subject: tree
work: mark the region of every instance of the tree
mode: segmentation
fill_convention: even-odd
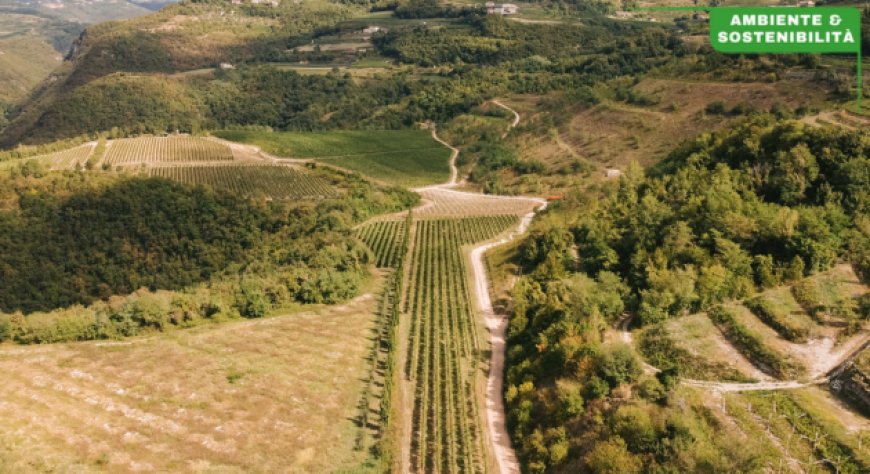
[[[653,424],[648,412],[648,408],[643,405],[638,406],[632,405],[625,405],[619,407],[613,415],[612,428],[616,434],[626,442],[628,448],[631,452],[639,453],[652,451],[657,440],[657,431]]]
[[[597,443],[594,447],[583,459],[585,464],[589,471],[595,474],[634,474],[642,472],[643,464],[640,458],[629,452],[626,448],[625,442],[619,436],[615,436],[607,440]]]
[[[642,373],[641,364],[635,352],[630,346],[623,344],[614,344],[616,345],[605,346],[595,360],[596,373],[609,384],[611,388],[623,384],[632,382]]]

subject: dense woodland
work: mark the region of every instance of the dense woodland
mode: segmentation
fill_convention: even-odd
[[[718,436],[715,425],[699,413],[678,409],[671,389],[679,370],[643,377],[638,356],[628,346],[601,343],[602,330],[628,311],[643,326],[685,313],[709,309],[725,299],[746,297],[761,288],[770,287],[830,268],[835,262],[852,261],[864,278],[870,277],[870,223],[868,217],[870,178],[870,137],[864,132],[830,128],[820,129],[763,115],[727,131],[702,136],[680,148],[647,175],[635,168],[617,184],[601,189],[601,196],[563,204],[558,211],[568,222],[542,224],[523,245],[520,256],[526,269],[514,292],[514,313],[511,321],[507,396],[511,429],[525,467],[531,472],[631,472],[680,471],[744,472],[756,469],[753,449],[739,449],[740,441]],[[623,400],[626,393],[635,393],[631,401]]]
[[[404,209],[416,202],[417,197],[404,191],[379,189],[353,176],[336,173],[329,175],[333,185],[344,189],[344,197],[315,204],[285,205],[219,195],[202,187],[192,188],[156,178],[122,177],[83,172],[47,175],[30,165],[15,167],[0,187],[5,210],[0,211],[0,310],[10,314],[0,317],[0,339],[12,338],[20,342],[45,342],[125,336],[147,330],[194,324],[207,318],[262,317],[274,309],[294,304],[335,303],[354,296],[368,277],[371,252],[352,236],[351,225],[374,214]]]

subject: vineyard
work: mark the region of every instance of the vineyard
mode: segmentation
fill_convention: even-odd
[[[111,165],[123,165],[145,163],[196,162],[223,161],[232,161],[234,156],[231,148],[219,142],[203,138],[187,137],[142,137],[138,138],[122,139],[112,141],[106,151],[105,162]]]
[[[237,131],[216,131],[215,136],[231,141],[250,144],[260,147],[266,152],[279,157],[311,159],[356,172],[382,182],[412,188],[442,182],[450,177],[449,159],[451,151],[433,139],[427,130],[385,130],[306,132],[283,132]]]
[[[380,268],[398,268],[400,263],[403,252],[406,250],[405,237],[407,225],[405,221],[378,221],[366,225],[360,228],[357,232],[357,237],[365,243],[373,252],[376,258],[376,265]]]
[[[542,201],[533,199],[507,198],[499,196],[479,195],[436,188],[423,190],[419,193],[428,203],[415,211],[415,216],[422,218],[437,218],[454,216],[513,215],[521,216],[529,213],[542,204]]]
[[[460,219],[422,220],[417,222],[404,310],[411,316],[410,341],[405,370],[407,377],[416,383],[412,421],[412,462],[418,472],[467,472],[483,470],[482,444],[473,378],[474,359],[478,356],[480,348],[475,332],[475,323],[467,282],[467,274],[461,248],[466,245],[491,239],[517,223],[516,216],[493,216]]]
[[[285,200],[315,198],[325,198],[337,196],[336,190],[326,181],[301,168],[285,165],[257,164],[232,164],[213,166],[181,166],[159,167],[151,169],[151,175],[194,185],[205,185],[217,191],[230,193],[238,196],[249,197],[263,196],[276,200]]]
[[[84,167],[89,158],[93,152],[96,144],[94,143],[87,143],[80,146],[41,157],[39,159],[44,163],[52,170],[70,170],[74,169],[78,166]]]
[[[815,389],[803,389],[791,391],[752,392],[727,396],[725,401],[729,411],[744,432],[761,432],[760,440],[776,439],[777,443],[769,450],[773,453],[769,464],[782,464],[784,458],[793,466],[798,468],[793,472],[819,473],[823,472],[856,473],[867,472],[870,467],[870,455],[864,446],[866,434],[857,431],[843,430],[842,421],[851,415],[845,412],[823,392]]]

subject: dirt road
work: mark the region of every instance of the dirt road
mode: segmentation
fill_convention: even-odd
[[[523,217],[517,229],[509,235],[495,242],[491,242],[474,248],[470,253],[472,275],[474,279],[474,294],[476,306],[484,318],[485,325],[489,331],[491,354],[486,391],[486,410],[487,427],[492,444],[493,451],[500,473],[504,474],[520,472],[518,460],[512,447],[507,429],[503,397],[503,383],[508,319],[506,315],[495,314],[489,292],[489,285],[484,258],[485,253],[493,248],[511,241],[525,232],[534,217],[535,211]],[[547,202],[542,200],[540,210],[546,209]]]
[[[485,409],[489,436],[498,470],[501,474],[520,473],[520,467],[507,430],[503,394],[507,328],[509,323],[507,315],[495,313],[489,291],[490,286],[484,259],[485,253],[491,249],[509,242],[525,233],[537,212],[543,211],[547,206],[547,200],[535,198],[512,198],[502,197],[514,201],[521,205],[535,204],[538,208],[524,215],[518,226],[513,232],[499,240],[475,247],[470,254],[472,276],[474,281],[473,292],[476,306],[484,319],[489,335],[491,353],[487,383]],[[515,118],[501,138],[505,138],[513,128],[519,124],[520,116],[516,111],[494,99],[492,103],[513,113]]]
[[[502,136],[501,138],[506,138],[510,131],[518,125],[521,119],[521,118],[518,112],[510,107],[497,100],[492,100],[491,103],[512,113],[514,116],[513,122],[511,124]]]

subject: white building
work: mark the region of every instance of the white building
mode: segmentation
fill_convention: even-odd
[[[510,15],[517,14],[520,8],[515,4],[507,3],[501,4],[497,4],[493,2],[488,2],[485,4],[488,14]]]

